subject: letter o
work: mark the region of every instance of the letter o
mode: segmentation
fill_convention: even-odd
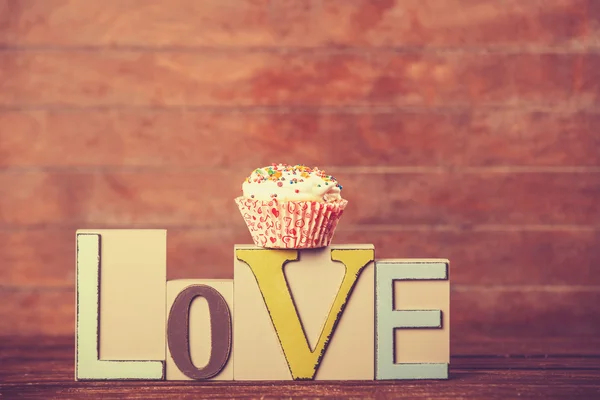
[[[169,349],[174,362],[181,372],[190,378],[198,380],[211,378],[215,376],[224,368],[230,355],[232,334],[230,310],[223,296],[215,289],[206,285],[190,285],[178,294],[170,310],[167,327],[167,337]],[[202,368],[198,368],[192,363],[189,347],[189,312],[192,301],[197,297],[202,297],[207,300],[211,325],[211,353],[208,363]]]

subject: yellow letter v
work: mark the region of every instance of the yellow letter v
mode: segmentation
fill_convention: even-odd
[[[374,250],[368,249],[331,249],[331,257],[333,261],[342,262],[346,268],[345,274],[340,287],[330,310],[314,351],[311,351],[284,275],[284,266],[286,262],[298,259],[298,250],[242,249],[237,249],[236,254],[238,259],[248,264],[256,279],[280,342],[292,376],[293,380],[308,379],[313,379],[330,339],[358,278],[365,266],[374,259]],[[366,324],[374,321],[365,321]]]

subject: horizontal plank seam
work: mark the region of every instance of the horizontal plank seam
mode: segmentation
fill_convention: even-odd
[[[580,367],[564,365],[560,366],[520,366],[508,365],[504,367],[484,366],[477,365],[473,366],[461,366],[456,368],[465,371],[473,370],[478,371],[566,371],[564,372],[573,371],[600,371],[600,367],[595,367],[591,366],[587,367]]]
[[[518,285],[489,285],[467,284],[453,284],[451,287],[451,291],[456,292],[482,292],[513,292],[517,291],[524,292],[538,292],[561,293],[587,292],[600,293],[600,285]]]
[[[451,358],[456,359],[498,359],[503,360],[507,359],[540,360],[545,360],[549,358],[569,359],[574,358],[578,358],[593,359],[600,358],[600,354],[579,354],[575,353],[567,354],[562,353],[552,354],[521,354],[517,353],[499,354],[457,354],[451,355]]]
[[[600,225],[572,225],[560,224],[518,225],[495,225],[491,224],[471,225],[439,225],[417,224],[397,224],[383,225],[356,224],[337,227],[337,232],[447,232],[530,232],[600,232]],[[191,225],[146,223],[108,224],[91,221],[83,221],[66,224],[30,224],[26,225],[6,224],[0,224],[0,232],[15,232],[70,230],[82,229],[88,227],[95,229],[169,229],[187,231],[202,231],[212,234],[233,235],[247,232],[247,230],[232,225],[228,226]]]
[[[487,112],[492,111],[507,111],[524,114],[537,112],[542,113],[557,113],[563,115],[583,112],[596,115],[600,113],[600,104],[586,100],[578,101],[569,100],[560,102],[544,103],[525,101],[517,101],[494,103],[475,103],[468,102],[460,103],[454,102],[450,105],[425,106],[402,104],[380,104],[368,102],[344,105],[328,105],[316,106],[308,104],[278,105],[273,104],[269,105],[238,104],[222,105],[190,104],[150,105],[120,104],[122,103],[81,105],[75,104],[54,103],[34,104],[0,104],[0,113],[23,111],[60,111],[64,112],[107,111],[144,111],[167,112],[192,112],[236,114],[315,114],[319,115],[338,114],[395,114],[399,112],[414,113],[429,113],[434,112],[441,115],[446,114]]]
[[[525,292],[530,293],[534,292],[555,293],[600,293],[600,285],[592,285],[588,286],[580,285],[485,285],[463,284],[451,284],[451,291],[456,293],[477,292]],[[19,285],[4,285],[0,284],[0,292],[26,293],[45,292],[74,292],[74,285],[65,285],[47,286],[33,285],[29,286]],[[231,277],[221,277],[220,279],[234,279]]]
[[[544,166],[501,165],[483,166],[457,166],[453,165],[441,166],[359,166],[355,167],[347,166],[321,165],[320,168],[339,174],[344,173],[371,175],[376,174],[380,175],[393,174],[554,174],[573,173],[578,174],[600,173],[600,166],[586,165]],[[181,172],[186,173],[214,171],[224,175],[228,173],[235,174],[242,170],[253,170],[256,166],[251,165],[230,167],[216,166],[176,166],[169,164],[163,165],[117,165],[85,166],[81,165],[63,166],[46,165],[30,166],[0,166],[0,174],[58,173],[94,174],[111,173],[163,173]]]
[[[154,45],[131,44],[115,45],[22,45],[6,43],[0,43],[0,52],[107,52],[148,53],[206,53],[229,54],[252,53],[287,54],[347,55],[362,55],[387,53],[406,54],[455,54],[459,55],[470,54],[526,55],[531,54],[600,54],[600,45],[594,40],[571,41],[568,45],[530,45],[508,46],[497,45],[479,46],[355,46],[340,45],[322,46],[210,46]]]
[[[71,398],[121,398],[164,398],[167,393],[174,394],[173,398],[242,398],[250,400],[269,398],[311,398],[315,399],[334,398],[484,398],[506,398],[502,394],[492,397],[487,393],[504,391],[512,394],[512,398],[538,398],[591,399],[596,398],[600,388],[596,380],[600,377],[594,369],[583,375],[550,375],[543,367],[529,370],[527,376],[522,376],[510,366],[496,370],[482,369],[480,373],[473,372],[479,367],[451,366],[451,384],[445,381],[399,384],[397,380],[327,381],[304,381],[300,383],[285,381],[201,381],[190,383],[186,381],[163,381],[153,382],[135,381],[125,384],[118,382],[74,382],[68,369],[48,372],[37,370],[42,366],[33,366],[27,376],[32,378],[44,375],[44,381],[0,382],[0,388],[4,388],[7,398],[24,398],[25,395],[32,394],[31,398],[59,398],[52,395],[58,393],[74,394]],[[567,373],[572,370],[566,367],[558,370]],[[57,368],[63,368],[67,363],[60,362]],[[193,397],[188,397],[190,393],[201,393]],[[13,369],[6,376],[14,375]]]
[[[600,230],[600,225],[578,225],[556,224],[505,225],[497,224],[451,225],[433,225],[423,224],[407,225],[403,224],[383,225],[366,225],[355,224],[357,225],[337,228],[341,231],[368,231],[373,232],[380,231],[384,232],[391,231],[410,231],[471,232],[549,232],[562,231],[579,232],[583,231],[587,232],[591,231],[594,232]]]

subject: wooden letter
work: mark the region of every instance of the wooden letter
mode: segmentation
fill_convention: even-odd
[[[191,284],[178,293],[171,307],[168,320],[167,333],[168,344],[167,375],[168,380],[176,379],[178,374],[174,373],[177,369],[187,377],[193,379],[208,379],[217,376],[224,368],[228,362],[231,349],[231,341],[232,333],[230,309],[223,295],[216,289],[206,284]],[[209,359],[206,365],[201,368],[197,368],[192,361],[192,347],[190,343],[190,335],[201,335],[206,332],[210,334]],[[202,326],[204,332],[198,329],[191,332],[190,325],[190,311],[192,303],[196,298],[202,298],[206,300],[209,313],[209,323]],[[229,293],[230,301],[233,293],[231,282],[216,282],[224,284]],[[168,296],[172,295],[172,282],[169,282]]]
[[[263,299],[252,271],[247,264],[237,259],[235,253],[237,249],[256,248],[249,245],[236,245],[233,252],[234,268],[234,283],[233,287],[234,293],[233,323],[234,329],[233,336],[233,366],[234,380],[291,380],[292,378],[282,350]]]
[[[449,359],[449,295],[448,260],[377,260],[376,265],[376,379],[447,379]],[[423,309],[430,307],[437,309]]]
[[[325,353],[328,344],[360,273],[374,259],[374,251],[370,249],[348,251],[341,249],[328,249],[331,253],[331,259],[343,263],[346,270],[342,282],[336,295],[314,350],[310,347],[287,283],[284,273],[284,263],[298,259],[298,250],[277,250],[257,248],[239,249],[235,251],[238,259],[245,262],[251,269],[256,280],[285,356],[292,378],[296,380],[303,379],[313,379],[315,375],[320,362]]]
[[[100,312],[99,307],[99,299],[101,291],[100,273],[101,267],[101,236],[97,234],[85,234],[77,233],[77,251],[76,316],[76,361],[75,376],[76,380],[143,379],[158,380],[163,378],[163,361],[108,361],[100,360],[99,325]],[[123,326],[114,326],[118,333],[125,335],[131,334]],[[135,315],[131,315],[132,319],[142,323]],[[161,327],[149,326],[149,328],[165,330]],[[160,290],[157,296],[161,295]]]
[[[328,345],[327,350],[318,368],[315,380],[373,380],[375,375],[375,315],[375,301],[374,262],[370,261],[361,272]],[[321,304],[325,300],[314,293],[319,288],[314,277],[319,276],[318,280],[326,279],[331,280],[325,264],[326,252],[315,252],[315,257],[310,253],[303,253],[301,255],[301,263],[290,263],[287,268],[296,267],[296,277],[302,272],[311,276],[311,285],[305,285],[310,296]],[[374,250],[373,245],[335,245],[331,247],[349,252],[359,250]],[[296,284],[298,280],[290,280],[286,272],[295,302],[298,308]],[[303,309],[298,310],[304,326],[307,319]],[[338,282],[342,280],[344,272],[343,268],[340,272]],[[340,269],[340,263],[327,260]],[[309,262],[313,260],[318,261],[321,257],[324,262]]]

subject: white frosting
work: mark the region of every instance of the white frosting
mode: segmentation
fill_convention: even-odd
[[[279,202],[292,201],[314,201],[335,202],[341,200],[341,187],[335,179],[317,168],[312,169],[304,166],[291,166],[283,164],[274,165],[256,169],[243,183],[242,188],[244,197],[260,200],[269,200],[275,197]]]

